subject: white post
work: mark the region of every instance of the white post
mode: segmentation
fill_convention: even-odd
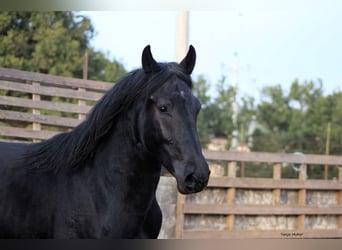
[[[176,58],[177,62],[180,62],[185,56],[187,52],[188,48],[188,28],[189,24],[188,22],[189,16],[188,11],[181,11],[177,13],[177,20],[176,39]]]

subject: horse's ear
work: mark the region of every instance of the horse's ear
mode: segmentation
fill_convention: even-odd
[[[186,72],[190,75],[192,72],[194,68],[196,59],[196,53],[194,48],[191,44],[189,47],[189,50],[186,56],[180,63],[180,65],[181,65],[185,68]]]
[[[142,55],[142,67],[145,73],[149,74],[155,72],[159,71],[159,67],[157,62],[154,59],[151,52],[150,45],[147,45],[144,49]]]

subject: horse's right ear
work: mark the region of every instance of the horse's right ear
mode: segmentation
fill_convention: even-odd
[[[159,71],[159,66],[158,64],[154,59],[151,52],[150,45],[147,45],[144,49],[142,55],[142,67],[145,73],[148,74]]]
[[[180,66],[181,64],[189,75],[191,74],[194,68],[196,59],[196,52],[193,46],[191,44],[189,47],[189,50],[187,54],[184,59],[180,62]]]

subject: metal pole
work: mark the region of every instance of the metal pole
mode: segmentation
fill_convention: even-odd
[[[328,155],[330,154],[330,143],[331,127],[331,123],[329,122],[327,126],[327,130],[326,141],[326,150],[325,154]]]
[[[84,80],[88,79],[88,54],[86,51],[84,56],[83,63],[83,79],[86,79]]]
[[[237,98],[238,78],[238,69],[237,56],[237,52],[234,53],[233,70],[233,87],[235,91],[234,96],[235,94],[234,99],[232,105],[232,112],[233,110],[232,118],[234,129],[232,133],[231,150],[236,150],[238,146],[239,142],[238,141],[239,133],[237,127],[238,106],[237,102]]]
[[[327,126],[327,133],[326,137],[327,135],[326,142],[326,150],[325,154],[328,155],[330,154],[330,144],[331,128],[331,123],[329,122]],[[327,163],[324,167],[324,179],[328,179],[328,166]]]

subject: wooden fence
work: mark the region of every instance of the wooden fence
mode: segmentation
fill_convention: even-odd
[[[105,91],[112,87],[112,83],[71,78],[48,75],[17,70],[12,69],[0,68],[0,134],[2,140],[33,141],[44,140],[62,131],[67,131],[78,125],[92,107],[93,103],[100,99]]]
[[[211,163],[213,175],[206,190],[198,194],[185,196],[178,194],[175,206],[175,233],[174,238],[282,238],[286,237],[307,238],[342,238],[342,170],[342,157],[330,156],[261,153],[217,152],[204,151],[206,158]],[[111,83],[54,76],[10,69],[0,68],[0,140],[19,141],[34,141],[45,140],[62,131],[67,131],[78,125],[89,111],[94,103],[102,97],[103,93],[111,87]],[[246,174],[250,163],[256,164],[254,172],[258,173],[263,164],[269,164],[272,169],[272,178],[252,178]],[[313,180],[308,178],[309,170],[315,165],[321,165],[325,176],[320,180]],[[285,179],[283,175],[284,169],[291,164],[296,164],[299,170],[297,178]],[[245,201],[248,192],[261,197],[249,201]],[[322,221],[329,221],[322,224],[313,222],[312,217],[318,218]],[[333,172],[333,178],[328,176]],[[276,221],[270,223],[272,219]]]
[[[206,159],[211,163],[219,161],[209,182],[207,189],[201,193],[187,196],[178,194],[177,205],[175,238],[342,238],[342,168],[342,157],[335,156],[292,154],[258,153],[254,152],[245,153],[241,152],[222,152],[204,151]],[[248,167],[248,163],[254,163],[254,171],[258,173],[259,164],[268,164],[272,171],[272,178],[252,178],[243,176],[244,168]],[[335,170],[330,177],[323,175],[327,179],[310,179],[309,168],[319,168],[323,172]],[[282,174],[286,168],[295,168],[298,173],[296,178],[282,178]],[[217,166],[221,166],[222,170],[215,173]]]

